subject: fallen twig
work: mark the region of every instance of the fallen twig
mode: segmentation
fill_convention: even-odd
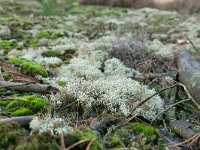
[[[65,146],[64,137],[63,133],[61,133],[61,149],[64,150],[65,150]]]
[[[6,123],[11,124],[15,122],[19,123],[20,126],[26,128],[30,127],[29,126],[30,121],[35,117],[33,116],[20,116],[22,117],[18,117],[8,118],[0,119],[0,123]]]
[[[13,97],[9,97],[7,98],[0,98],[2,100],[17,100],[22,101],[29,102],[29,101],[23,98]]]
[[[190,138],[182,142],[172,145],[171,147],[174,147],[182,145],[194,140],[195,138],[195,141],[197,137],[198,139],[200,135],[200,132],[196,134]]]
[[[2,76],[1,66],[0,68],[0,81],[4,81],[3,74]]]
[[[142,100],[134,106],[129,114],[130,115],[132,115],[135,110],[149,100],[153,97],[160,93],[164,91],[175,87],[179,85],[177,84],[170,86],[161,90],[157,92]]]
[[[77,146],[78,145],[92,140],[81,140],[77,142],[66,148],[65,150],[69,150]]]
[[[199,52],[199,50],[191,40],[189,37],[186,37],[189,42],[195,50],[197,52]]]
[[[179,104],[190,100],[191,99],[185,99],[183,100],[182,100],[171,105],[165,109],[160,113],[152,119],[151,124],[161,115],[163,114],[171,108]]]
[[[53,86],[39,84],[27,83],[18,83],[12,82],[0,81],[0,88],[4,88],[11,89],[15,91],[24,92],[32,92],[41,93],[45,93],[49,94],[58,92],[59,90],[55,87],[51,87]]]
[[[177,82],[177,84],[183,88],[187,95],[189,99],[193,102],[196,107],[200,110],[200,106],[196,101],[191,95],[184,84]]]
[[[95,139],[94,137],[89,143],[86,148],[86,150],[90,150],[91,146]]]
[[[189,146],[193,146],[191,145],[194,144],[197,140],[198,142],[198,140],[200,137],[200,132],[196,134],[196,135],[190,143]]]

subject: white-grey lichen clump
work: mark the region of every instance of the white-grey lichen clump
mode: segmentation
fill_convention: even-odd
[[[79,101],[84,103],[87,107],[102,105],[103,104],[106,108],[107,109],[114,112],[118,111],[122,113],[123,115],[127,115],[130,113],[131,107],[133,107],[136,103],[145,98],[156,92],[153,90],[148,89],[147,87],[142,85],[138,82],[124,76],[109,76],[107,77],[103,77],[98,79],[94,81],[91,80],[87,81],[81,78],[77,79],[71,79],[67,84],[64,91],[73,96]],[[159,96],[155,96],[148,102],[144,104],[134,112],[135,114],[144,116],[145,117],[149,119],[151,119],[156,116],[155,115],[163,110],[163,102]]]
[[[108,55],[111,50],[112,52],[112,45],[108,44],[113,40],[111,35],[104,38],[101,38],[93,43],[84,43],[88,49],[84,49],[84,47],[79,47],[81,48],[78,52],[78,57],[71,59],[70,64],[61,66],[57,73],[57,77],[53,80],[57,82],[59,78],[65,79],[66,85],[61,91],[70,95],[74,97],[78,101],[82,103],[87,107],[99,106],[106,111],[117,112],[123,115],[128,115],[133,107],[140,101],[149,96],[155,93],[155,90],[152,90],[136,81],[131,78],[141,74],[137,71],[127,67],[117,58],[113,58],[109,59]],[[133,114],[141,115],[149,119],[153,118],[159,113],[163,110],[163,101],[159,96],[155,96],[140,107],[135,110]],[[103,45],[100,44],[104,41]],[[98,41],[99,44],[95,43]],[[110,37],[112,40],[109,40]]]
[[[107,59],[109,60],[105,61],[104,66],[105,64],[104,71],[105,75],[108,76],[118,75],[122,76],[131,77],[136,77],[134,76],[139,75],[139,72],[133,69],[126,67],[120,60],[116,58],[111,58],[113,59]]]
[[[11,35],[11,31],[9,27],[7,26],[0,25],[0,39],[5,37],[9,37]]]
[[[161,42],[159,40],[155,39],[156,40],[150,41],[148,43],[148,48],[149,52],[151,52],[155,54],[155,56],[160,57],[166,59],[170,59],[168,60],[174,59],[175,53],[175,44],[169,44],[165,45]]]
[[[59,77],[64,76],[64,77],[79,78],[85,78],[87,80],[97,79],[104,76],[104,74],[95,66],[91,64],[88,60],[80,58],[75,58],[71,60],[69,65],[63,66],[59,69],[58,74]]]
[[[39,117],[35,117],[30,123],[30,127],[32,130],[32,132],[38,132],[40,133],[45,132],[49,132],[53,135],[58,134],[71,132],[73,129],[73,128],[69,126],[67,122],[62,118],[56,117],[52,117],[48,116],[44,118]]]

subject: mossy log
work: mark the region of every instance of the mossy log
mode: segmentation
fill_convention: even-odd
[[[43,93],[49,94],[58,92],[58,89],[55,87],[51,87],[53,86],[39,84],[25,83],[18,83],[12,82],[0,81],[0,88],[4,88],[11,89],[15,91],[22,92],[28,92]]]
[[[177,62],[178,60],[179,78],[180,82],[182,82],[187,88],[195,100],[200,104],[200,69],[200,60],[197,58],[190,52],[186,50],[180,50],[179,52]]]
[[[17,122],[21,127],[28,128],[29,127],[29,123],[30,123],[34,116],[22,116],[20,117],[6,118],[0,119],[0,125],[2,123],[6,123],[11,124],[15,122]]]
[[[193,13],[199,11],[200,7],[200,3],[199,0],[80,0],[80,3],[86,5],[104,5],[108,6],[117,7],[139,8],[148,7],[155,8],[163,10],[174,10],[184,12],[188,12]]]

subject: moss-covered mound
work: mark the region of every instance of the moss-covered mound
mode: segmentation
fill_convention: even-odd
[[[0,149],[6,149],[13,150],[17,144],[23,136],[27,136],[30,134],[24,129],[20,128],[18,124],[0,124]]]
[[[45,110],[45,105],[46,107],[47,101],[45,99],[37,97],[33,95],[28,95],[20,96],[15,95],[11,96],[11,98],[13,100],[0,100],[0,106],[4,106],[5,110],[11,112],[11,115],[14,116],[23,116],[32,115],[37,113],[43,110]],[[16,97],[16,101],[15,99]]]
[[[106,147],[109,148],[123,148],[127,147],[132,148],[140,148],[149,149],[156,144],[157,144],[159,135],[158,136],[158,131],[154,128],[150,126],[137,122],[133,122],[135,123],[130,123],[122,127],[118,130],[115,130],[107,137],[106,142]]]
[[[33,135],[29,135],[29,132],[24,129],[20,128],[18,124],[0,124],[0,149],[18,150],[22,150],[26,149],[31,150],[59,150],[61,149],[61,145],[60,136],[56,136],[49,133],[45,132],[38,134]],[[92,141],[90,148],[92,150],[102,150],[103,148],[102,143],[101,145],[100,141],[95,133],[90,129],[86,127],[85,127],[78,129],[71,133],[64,135],[64,143],[66,148],[71,146],[72,145],[77,142],[82,141],[81,143],[76,146],[75,145],[72,149],[78,149],[82,150],[86,149],[86,148],[91,141]]]
[[[47,77],[48,75],[48,73],[44,67],[40,65],[29,60],[16,58],[14,58],[10,60],[10,64],[11,63],[15,65],[18,65],[20,68],[20,72],[24,74],[31,75],[31,76],[40,75],[44,77]]]

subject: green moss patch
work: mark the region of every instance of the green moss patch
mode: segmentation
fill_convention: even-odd
[[[14,96],[10,96],[14,99],[16,97],[17,97],[16,100],[11,100],[3,101],[5,100],[0,100],[0,106],[4,106],[7,111],[10,111],[12,116],[23,116],[32,115],[37,113],[43,110],[45,110],[45,105],[46,107],[47,102],[46,100],[32,95],[28,95],[22,96],[12,95]],[[18,97],[18,99],[20,98],[28,101],[17,100]]]
[[[100,143],[99,139],[95,133],[89,128],[85,127],[83,127],[71,133],[66,135],[67,138],[65,140],[65,144],[70,146],[71,145],[74,143],[75,143],[81,140],[88,140],[88,141],[81,144],[76,147],[76,149],[86,149],[87,145],[89,144],[90,140],[94,140],[92,144],[90,149],[95,150],[101,150],[103,149],[103,145]]]
[[[30,109],[26,108],[23,108],[19,109],[13,112],[12,115],[13,116],[26,116],[34,114],[33,113]]]
[[[45,52],[44,53],[43,51],[42,56],[47,57],[58,57],[62,55],[57,51],[50,50]]]
[[[58,144],[57,142],[58,140],[59,139],[53,136],[49,133],[42,133],[40,134],[35,135],[31,136],[28,136],[24,138],[21,138],[21,139],[17,144],[15,148],[15,150],[26,150],[24,149],[31,150],[60,150],[61,148]]]
[[[138,122],[134,122],[136,123],[130,123],[124,126],[119,129],[114,131],[107,137],[106,142],[106,148],[116,148],[129,147],[140,148],[144,146],[147,148],[148,147],[154,146],[154,144],[158,142],[158,133],[155,128],[148,126]]]
[[[15,146],[23,136],[26,136],[30,134],[24,129],[21,129],[18,124],[14,123],[16,124],[0,124],[0,149],[6,149],[13,150]]]
[[[11,63],[15,65],[18,65],[20,68],[20,72],[27,75],[34,76],[36,75],[40,75],[44,77],[48,77],[48,73],[44,67],[38,64],[31,61],[24,59],[14,58],[10,60],[10,64]]]

